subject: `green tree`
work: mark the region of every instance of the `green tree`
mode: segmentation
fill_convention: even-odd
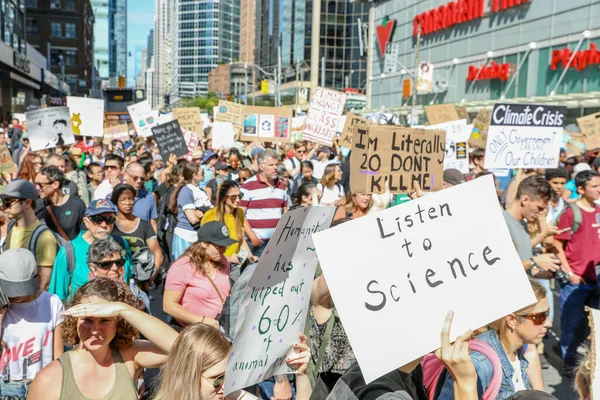
[[[207,111],[212,114],[213,107],[218,105],[220,98],[213,92],[208,92],[207,96],[183,99],[182,103],[184,107],[199,107],[203,111]]]

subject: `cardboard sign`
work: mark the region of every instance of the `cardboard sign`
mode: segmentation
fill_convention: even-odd
[[[358,123],[355,127],[350,164],[351,168],[350,183],[352,191],[356,193],[381,193],[385,191],[385,180],[389,182],[391,193],[409,193],[414,191],[414,181],[418,181],[423,192],[442,189],[445,145],[446,135],[444,131],[435,130],[429,131],[419,129],[405,128],[399,126],[369,125]]]
[[[17,168],[12,159],[11,154],[6,145],[0,145],[0,173],[5,173],[12,174],[17,172]]]
[[[454,104],[439,104],[441,105],[424,106],[425,113],[430,125],[434,125],[442,123],[456,120],[460,119],[455,107]]]
[[[487,137],[489,126],[491,119],[491,110],[487,109],[481,109],[473,123],[473,128],[472,133],[469,139],[469,144],[473,147],[484,149],[486,145],[487,141]]]
[[[200,141],[200,136],[194,132],[181,128],[188,151],[188,152],[184,157],[185,161],[192,162],[192,155],[193,151],[197,149]]]
[[[468,116],[467,108],[465,107],[455,107],[457,113],[460,119],[464,119],[468,121],[469,117]]]
[[[336,135],[338,123],[345,106],[347,95],[343,93],[321,87],[317,87],[312,97],[311,103],[307,114],[306,125],[303,134],[303,139],[324,144],[330,146],[333,144],[333,139]]]
[[[212,145],[213,149],[219,149],[223,148],[228,149],[234,146],[234,138],[235,134],[234,129],[232,123],[228,122],[215,121],[211,130],[212,134]]]
[[[183,130],[184,129],[201,134],[203,133],[203,123],[199,107],[187,107],[183,108],[173,108],[173,118],[177,120]]]
[[[562,106],[527,104],[495,103],[489,130],[485,154],[485,168],[557,168],[562,141],[563,126],[567,108]]]
[[[464,174],[469,174],[469,165],[468,140],[471,135],[472,125],[467,125],[466,119],[462,119],[454,121],[428,126],[422,128],[429,130],[442,130],[446,132],[444,163],[444,169],[448,169],[452,168],[457,169]]]
[[[120,124],[118,125],[104,128],[103,133],[104,134],[103,143],[108,144],[115,140],[119,140],[124,142],[130,140],[128,124]]]
[[[297,117],[293,117],[292,120],[291,130],[292,142],[297,142],[302,140],[302,133],[305,127],[306,121],[306,116],[299,116]]]
[[[174,154],[178,157],[185,156],[188,152],[188,148],[177,120],[174,120],[165,124],[156,126],[151,129],[154,139],[158,146],[163,160],[168,160],[171,153]]]
[[[449,310],[454,311],[450,341],[470,329],[474,330],[536,301],[525,271],[515,249],[498,203],[493,176],[485,176],[354,220],[313,235],[318,257],[334,302],[367,383],[440,347],[440,331]],[[506,288],[510,288],[510,296],[506,295]]]
[[[283,108],[246,106],[243,109],[243,115],[244,119],[241,140],[251,142],[257,140],[264,142],[291,142],[291,134],[292,110]]]
[[[243,112],[244,106],[240,104],[222,100],[220,99],[218,109],[219,107],[219,113],[215,116],[214,121],[217,122],[230,122],[233,126],[235,135],[241,135],[243,128]]]
[[[591,399],[597,399],[600,394],[600,311],[588,307],[584,308],[589,312],[589,324],[591,333],[590,337],[591,343],[590,353],[589,357],[591,361],[592,366],[590,394],[592,394]]]
[[[600,149],[600,130],[599,132],[592,135],[586,136],[585,135],[584,141],[585,147],[587,151],[592,151]]]
[[[358,123],[366,124],[370,124],[370,121],[357,115],[352,113],[348,113],[340,138],[339,145],[350,148],[352,147],[352,143],[354,132],[354,126]]]
[[[600,133],[600,112],[592,114],[583,117],[577,118],[576,121],[582,134],[585,136],[591,136],[595,134]]]
[[[101,99],[86,98],[80,97],[67,96],[67,104],[71,112],[72,130],[75,135],[79,135],[97,137],[102,137],[103,135],[104,111],[105,101]]]
[[[46,149],[54,148],[58,146],[67,146],[75,143],[75,138],[72,131],[72,124],[70,115],[70,111],[68,107],[50,107],[26,112],[26,117],[28,125],[28,131],[30,138],[31,150],[36,151]]]
[[[329,227],[335,210],[330,207],[305,207],[286,213],[279,222],[247,286],[240,304],[240,313],[236,325],[235,336],[227,365],[224,386],[224,395],[262,381],[274,375],[294,373],[286,364],[285,358],[295,353],[292,346],[299,340],[299,335],[304,329],[308,310],[313,278],[318,261],[312,239],[312,235]]]

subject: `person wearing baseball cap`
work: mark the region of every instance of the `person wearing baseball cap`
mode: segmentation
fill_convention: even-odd
[[[163,307],[166,312],[173,317],[183,326],[198,322],[219,328],[218,316],[222,311],[225,300],[230,293],[230,266],[224,254],[228,246],[236,242],[230,235],[226,225],[219,221],[213,221],[202,225],[197,234],[198,240],[187,249],[181,257],[174,262],[168,270],[163,299]]]
[[[78,288],[82,286],[94,277],[87,262],[88,254],[91,244],[98,240],[110,238],[124,249],[124,281],[128,282],[132,275],[132,256],[130,248],[126,241],[116,235],[112,235],[118,209],[109,199],[93,200],[88,206],[83,221],[87,230],[83,231],[66,245],[59,249],[53,269],[48,291],[55,294],[63,301],[67,300],[71,294],[76,292]]]
[[[313,172],[313,176],[319,180],[323,177],[324,171],[326,166],[333,162],[329,158],[331,154],[330,148],[326,146],[322,146],[317,149],[316,154],[316,159],[312,159],[311,161],[314,167]]]
[[[26,180],[16,180],[9,183],[0,197],[4,211],[12,219],[7,228],[7,236],[3,246],[3,250],[21,248],[28,249],[35,255],[40,277],[39,284],[40,289],[44,290],[48,288],[54,262],[56,257],[58,245],[57,240],[45,224],[41,224],[35,213],[35,203],[38,198],[38,192],[34,184]]]
[[[38,275],[38,268],[35,256],[27,249],[17,248],[8,250],[0,255],[0,322],[2,329],[2,339],[8,349],[22,348],[27,349],[6,359],[2,375],[9,378],[0,381],[0,394],[2,398],[25,399],[29,384],[43,368],[63,353],[63,341],[61,333],[55,330],[63,321],[64,306],[58,297],[45,291],[39,290]]]
[[[207,186],[208,182],[212,179],[215,172],[215,165],[218,159],[218,154],[210,150],[206,150],[203,154],[201,160],[201,165],[204,171],[204,181],[200,182],[199,187],[203,188]]]
[[[458,169],[450,168],[443,171],[443,188],[451,187],[459,184],[465,182],[465,177]]]

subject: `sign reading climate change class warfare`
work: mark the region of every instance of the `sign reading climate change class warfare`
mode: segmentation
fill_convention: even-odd
[[[559,161],[559,157],[563,127],[565,121],[566,107],[562,106],[527,104],[495,104],[491,119],[486,147],[485,168],[557,168]]]

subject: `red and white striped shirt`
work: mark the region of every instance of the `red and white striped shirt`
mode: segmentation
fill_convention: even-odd
[[[277,179],[272,187],[260,179],[260,173],[245,181],[241,188],[243,195],[240,206],[246,209],[246,217],[255,234],[261,239],[270,239],[279,221],[283,214],[284,208],[288,208],[292,205],[291,200],[285,189],[285,184]]]

